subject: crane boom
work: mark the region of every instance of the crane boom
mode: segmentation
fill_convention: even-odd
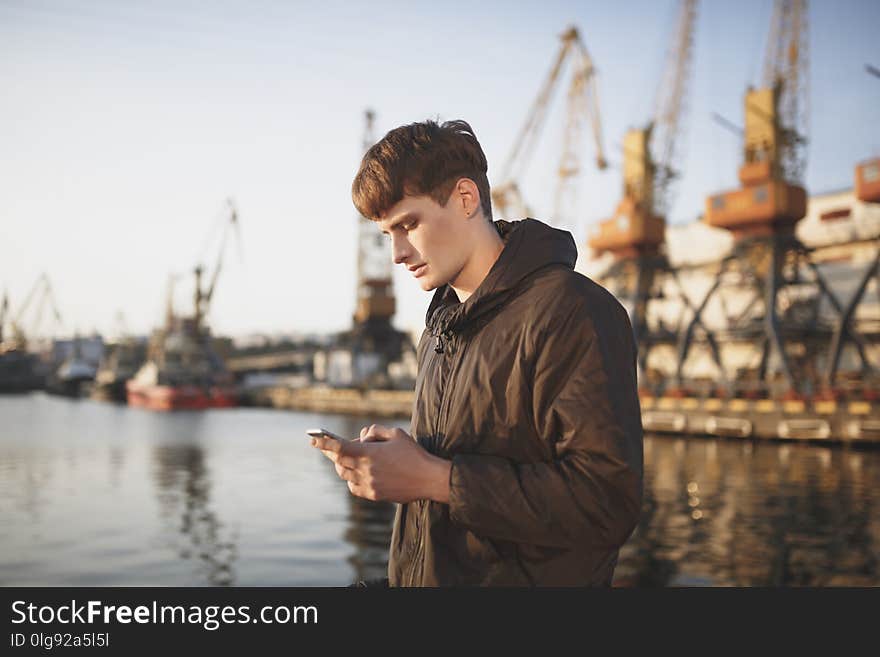
[[[675,147],[681,143],[692,68],[694,32],[697,10],[697,0],[684,0],[681,5],[675,32],[667,57],[667,62],[657,91],[652,129],[652,152],[655,163],[655,175],[653,183],[653,212],[661,217],[667,215],[671,202],[671,184],[678,176],[675,166],[678,154]]]
[[[761,88],[748,88],[745,97],[745,120],[743,146],[743,162],[738,171],[741,188],[712,195],[707,199],[705,219],[709,225],[730,230],[736,239],[757,235],[768,235],[790,231],[806,214],[807,201],[803,181],[806,166],[807,98],[807,0],[776,0],[765,55]]]
[[[799,184],[803,182],[806,166],[806,138],[808,119],[808,96],[807,61],[808,53],[806,0],[776,0],[766,49],[761,87],[774,90],[779,131],[779,143],[777,152],[779,175],[788,182]]]
[[[623,139],[623,197],[611,218],[601,221],[588,242],[596,253],[609,252],[620,258],[658,253],[665,240],[666,215],[669,209],[673,181],[681,175],[675,167],[677,159],[676,147],[681,141],[683,118],[690,78],[697,7],[697,0],[681,0],[675,29],[655,98],[653,115],[644,127],[628,130]]]
[[[566,123],[563,135],[563,149],[558,171],[558,183],[554,207],[554,216],[556,220],[573,219],[572,214],[575,208],[577,191],[576,180],[581,171],[579,148],[582,142],[583,123],[589,121],[596,150],[596,161],[599,169],[605,169],[607,164],[602,143],[601,128],[598,100],[598,91],[592,58],[581,40],[577,39],[573,45],[578,57],[578,63],[569,87]]]
[[[561,70],[570,49],[571,40],[577,35],[575,28],[570,28],[561,36],[562,42],[551,67],[550,71],[528,113],[525,122],[515,140],[513,147],[502,171],[502,179],[506,181],[512,179],[514,174],[527,166],[539,135],[544,124],[544,119],[552,93],[555,88]]]
[[[209,304],[212,298],[220,272],[222,267],[226,244],[230,230],[234,230],[236,235],[236,240],[240,250],[240,236],[238,224],[238,216],[236,208],[232,200],[228,198],[227,203],[229,211],[229,221],[225,226],[214,272],[209,287],[204,296],[205,303]]]
[[[38,278],[32,287],[18,311],[13,318],[13,324],[20,324],[22,319],[30,304],[37,295],[39,290],[47,283],[47,276],[44,271]]]
[[[241,250],[237,210],[232,199],[227,199],[228,219],[225,223],[215,266],[208,287],[204,292],[201,288],[201,277],[203,270],[200,264],[195,269],[195,314],[194,318],[196,331],[200,330],[202,322],[208,312],[222,267],[227,242],[230,230],[234,231],[240,254]]]
[[[27,344],[27,333],[23,324],[24,317],[33,302],[37,300],[36,315],[32,323],[27,327],[31,334],[36,333],[42,320],[43,313],[47,300],[50,305],[56,325],[61,322],[61,316],[57,306],[49,279],[45,271],[38,278],[26,297],[22,305],[10,321],[12,332],[12,340],[23,350]]]
[[[596,149],[597,166],[602,170],[607,166],[602,143],[597,91],[593,61],[576,27],[571,26],[560,35],[560,46],[552,62],[551,68],[527,114],[526,119],[515,140],[510,153],[502,169],[501,182],[495,185],[492,196],[493,201],[502,216],[512,208],[522,214],[530,214],[528,207],[523,201],[518,183],[530,162],[539,137],[543,129],[550,100],[561,78],[561,72],[566,62],[574,58],[574,73],[569,87],[568,108],[563,144],[563,151],[558,169],[559,185],[557,192],[557,208],[562,194],[580,170],[578,151],[582,123],[586,119],[590,122]]]

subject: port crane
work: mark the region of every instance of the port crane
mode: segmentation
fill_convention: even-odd
[[[220,244],[213,273],[210,278],[207,288],[202,289],[202,275],[204,271],[203,265],[199,264],[195,267],[194,320],[195,331],[199,333],[202,329],[202,325],[210,307],[221,270],[222,271],[226,247],[230,234],[234,234],[239,256],[241,259],[241,242],[239,218],[237,209],[232,199],[227,199],[225,206],[226,211]]]
[[[233,199],[227,199],[224,205],[224,211],[219,220],[216,229],[211,231],[206,246],[212,244],[216,238],[216,233],[220,231],[220,242],[213,271],[206,286],[202,284],[205,271],[201,256],[193,270],[195,281],[193,296],[193,313],[191,317],[178,317],[174,308],[174,292],[176,285],[183,276],[179,273],[169,274],[166,287],[165,325],[153,334],[150,344],[148,357],[164,363],[165,339],[174,332],[181,331],[190,336],[197,342],[201,342],[208,334],[205,321],[216,290],[218,279],[222,270],[229,240],[234,238],[241,259],[241,245],[239,215]]]
[[[387,242],[375,223],[360,215],[357,222],[357,261],[356,306],[353,318],[354,326],[370,324],[388,324],[395,313],[396,306],[393,288],[391,267],[392,263]],[[361,149],[365,152],[375,143],[374,129],[376,116],[374,110],[368,109],[364,111],[364,130]]]
[[[681,175],[678,155],[683,138],[688,94],[692,72],[693,52],[698,4],[696,0],[684,0],[679,3],[670,44],[655,97],[651,117],[643,126],[627,130],[623,140],[623,182],[622,197],[611,217],[600,222],[591,232],[587,242],[595,257],[611,254],[611,265],[597,278],[628,306],[633,332],[639,348],[639,374],[642,388],[649,387],[645,377],[652,348],[662,344],[675,344],[686,311],[696,314],[697,309],[684,292],[675,269],[671,267],[665,252],[665,227],[676,181]],[[654,301],[671,302],[674,297],[680,309],[678,327],[648,325],[648,307]],[[716,364],[720,370],[720,357],[714,336],[699,320],[695,326],[704,330]]]
[[[405,352],[415,350],[408,336],[394,328],[392,320],[396,310],[396,300],[393,287],[392,270],[392,260],[388,243],[375,222],[359,215],[357,219],[357,252],[356,301],[350,329],[338,335],[337,344],[346,351],[350,360],[338,353],[330,358],[343,358],[330,369],[340,372],[346,372],[337,383],[341,384],[389,386],[389,366],[400,359]],[[364,112],[364,128],[361,147],[362,152],[366,152],[375,142],[375,130],[376,112],[367,108]]]
[[[26,351],[28,344],[28,336],[35,336],[38,332],[43,320],[46,308],[48,305],[56,327],[61,324],[61,318],[50,281],[45,271],[38,278],[28,293],[20,308],[9,320],[11,331],[11,336],[4,347],[4,351],[15,349]],[[0,338],[2,338],[2,332],[3,319],[10,313],[7,295],[4,294],[3,309],[0,313]],[[33,317],[29,323],[25,321],[29,309],[33,306],[35,310]]]
[[[819,361],[844,310],[808,250],[795,235],[795,227],[806,214],[806,192],[802,184],[807,163],[808,38],[806,0],[776,0],[766,47],[761,86],[747,88],[744,101],[743,160],[738,172],[741,187],[708,196],[703,220],[709,225],[729,231],[735,241],[731,253],[722,260],[717,274],[691,323],[702,321],[702,312],[713,300],[722,305],[725,324],[722,331],[728,343],[738,345],[736,358],[731,354],[725,364],[736,382],[728,392],[736,396],[797,400],[825,394]],[[847,325],[842,329],[846,339],[855,343],[864,375],[872,371],[864,338]],[[681,334],[679,346],[679,378],[694,337],[689,328]],[[736,290],[740,301],[733,310],[725,300],[725,290]]]
[[[503,167],[500,182],[493,186],[492,196],[495,212],[499,218],[516,219],[532,215],[532,211],[523,196],[520,185],[533,156],[539,137],[544,127],[550,102],[563,77],[562,72],[567,62],[571,62],[572,75],[568,87],[567,106],[563,136],[563,148],[557,170],[557,187],[554,199],[554,218],[557,223],[568,217],[576,199],[577,180],[581,170],[580,154],[585,126],[589,124],[596,153],[596,165],[601,171],[607,167],[602,138],[596,71],[592,58],[577,28],[571,25],[560,36],[560,45],[547,76],[530,108]]]
[[[643,254],[652,255],[658,253],[664,241],[666,217],[672,198],[674,181],[680,177],[680,171],[675,168],[681,141],[692,66],[697,0],[686,0],[680,3],[676,25],[663,73],[657,89],[652,117],[644,126],[626,131],[623,142],[623,196],[611,218],[601,222],[588,243],[597,255],[609,252],[620,258]]]

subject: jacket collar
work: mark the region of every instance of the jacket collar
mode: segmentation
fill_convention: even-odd
[[[552,265],[563,266],[573,270],[577,257],[577,248],[570,232],[557,229],[535,219],[529,218],[512,222],[501,220],[493,222],[504,243],[504,248],[488,274],[469,298],[462,303],[451,286],[446,284],[435,291],[426,316],[426,324],[433,336],[460,331],[464,326],[502,306],[517,293],[517,289],[523,281],[539,270]]]

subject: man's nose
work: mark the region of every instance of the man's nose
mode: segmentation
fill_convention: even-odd
[[[394,264],[400,264],[406,261],[410,254],[410,250],[408,242],[403,238],[392,234],[392,255]]]

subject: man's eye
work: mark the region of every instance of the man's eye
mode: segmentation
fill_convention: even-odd
[[[414,221],[404,225],[404,229],[408,232],[414,229],[418,224],[418,222]]]

